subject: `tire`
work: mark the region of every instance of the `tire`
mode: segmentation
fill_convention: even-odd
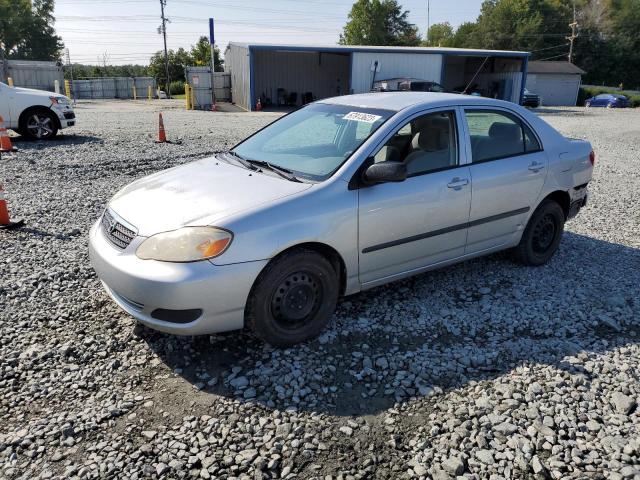
[[[586,102],[585,105],[586,109],[587,108],[591,107],[591,103],[590,102]]]
[[[533,214],[528,223],[519,244],[514,250],[515,258],[521,263],[528,266],[539,266],[545,264],[553,257],[559,246],[563,233],[565,220],[564,211],[558,203],[550,199],[546,199],[541,203]]]
[[[303,249],[289,251],[273,260],[259,276],[255,283],[249,296],[245,313],[245,323],[258,337],[276,347],[288,347],[317,336],[326,326],[335,310],[339,293],[339,276],[330,261],[315,251]]]
[[[53,138],[57,135],[58,129],[57,119],[54,113],[47,109],[40,108],[31,110],[25,114],[21,119],[19,129],[25,137],[34,140],[45,140]]]

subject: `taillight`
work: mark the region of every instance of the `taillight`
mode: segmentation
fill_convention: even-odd
[[[596,158],[595,152],[593,151],[591,151],[589,155],[589,159],[592,166],[594,166]]]

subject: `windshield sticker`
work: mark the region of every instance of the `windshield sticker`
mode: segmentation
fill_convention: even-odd
[[[345,120],[352,120],[360,122],[369,123],[373,123],[382,118],[381,116],[362,112],[350,112],[342,118]]]

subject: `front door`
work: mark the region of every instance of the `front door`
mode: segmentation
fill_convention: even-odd
[[[548,167],[547,158],[540,142],[522,119],[514,114],[503,110],[475,109],[466,108],[465,115],[471,144],[472,160],[470,167],[472,183],[472,200],[466,253],[474,253],[501,246],[513,240],[515,234],[524,229],[525,223],[542,190]]]
[[[360,282],[365,286],[382,283],[416,270],[463,255],[465,247],[471,197],[471,181],[469,167],[464,164],[457,126],[456,112],[452,109],[417,116],[397,131],[374,156],[374,161],[401,161],[407,165],[408,177],[404,182],[379,184],[361,188],[359,194],[359,268]]]

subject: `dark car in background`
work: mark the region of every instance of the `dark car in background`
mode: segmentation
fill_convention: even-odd
[[[395,91],[419,91],[445,93],[458,93],[456,92],[449,92],[440,84],[434,81],[430,81],[426,80],[407,77],[399,77],[374,81],[372,91],[382,92]]]
[[[525,88],[521,103],[521,105],[527,107],[536,108],[540,106],[541,102],[540,96],[538,94],[531,92]]]
[[[589,98],[585,101],[585,107],[595,107],[618,108],[628,108],[630,105],[629,99],[626,96],[617,94],[600,94],[593,97]]]

